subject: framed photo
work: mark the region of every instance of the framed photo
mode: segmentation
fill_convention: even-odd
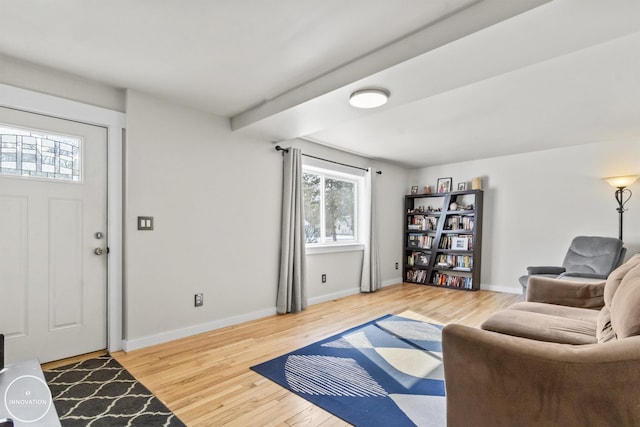
[[[415,260],[415,264],[419,266],[428,266],[429,262],[429,257],[426,253],[420,252],[417,256]]]
[[[446,178],[439,178],[437,181],[437,192],[440,193],[446,193],[451,191],[452,183],[452,179],[453,178],[450,177]]]
[[[411,194],[414,195],[418,193],[418,186],[412,186],[411,189]]]
[[[467,182],[461,182],[457,184],[457,190],[460,191],[466,191],[467,189]]]
[[[451,249],[454,250],[464,250],[464,251],[468,250],[468,240],[465,238],[456,237],[452,237],[451,244]]]

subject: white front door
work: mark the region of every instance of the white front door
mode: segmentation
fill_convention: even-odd
[[[107,250],[106,246],[107,202],[107,133],[106,128],[0,107],[0,333],[5,334],[6,362],[36,358],[42,363],[106,348],[107,334]]]

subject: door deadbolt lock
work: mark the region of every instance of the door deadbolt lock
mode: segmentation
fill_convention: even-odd
[[[102,248],[96,248],[94,251],[95,254],[98,255],[102,255],[104,251],[103,250]]]
[[[102,239],[104,235],[102,235],[104,234],[100,232],[96,232],[95,235],[94,235],[96,239]]]

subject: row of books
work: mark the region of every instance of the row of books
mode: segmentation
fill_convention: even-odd
[[[470,216],[450,216],[446,218],[445,227],[446,230],[466,230],[468,231],[473,230],[474,222],[474,217]]]
[[[468,255],[461,255],[441,254],[436,257],[436,265],[440,267],[456,269],[456,270],[469,271],[473,268],[473,257]]]
[[[436,230],[438,218],[431,216],[416,215],[409,217],[408,230],[419,230],[423,231]]]
[[[472,289],[472,278],[470,277],[458,276],[445,274],[434,272],[432,283],[438,285],[451,287],[468,289]]]
[[[409,234],[408,243],[409,248],[416,248],[429,249],[433,246],[434,236],[417,234]]]
[[[422,283],[427,283],[428,281],[428,277],[427,270],[419,270],[409,269],[406,274],[407,276],[406,278],[407,282]]]
[[[408,256],[407,265],[410,266],[428,266],[429,262],[429,254],[428,254],[424,252],[412,252],[412,254]]]
[[[442,249],[461,250],[473,250],[473,235],[453,235],[448,235],[442,236],[438,246],[438,248]]]

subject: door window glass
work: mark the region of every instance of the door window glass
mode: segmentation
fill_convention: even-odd
[[[20,128],[9,125],[0,124],[0,174],[21,177],[40,178],[67,181],[80,181],[82,138],[37,130]]]

